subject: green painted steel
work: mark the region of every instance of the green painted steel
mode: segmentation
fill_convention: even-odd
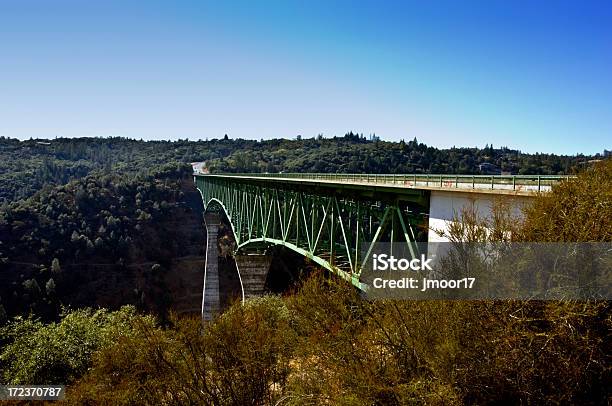
[[[291,179],[250,176],[196,175],[195,179],[196,185],[202,196],[206,210],[223,212],[230,222],[237,246],[236,252],[276,245],[282,245],[310,259],[324,268],[348,280],[361,289],[366,289],[360,280],[361,271],[376,243],[387,242],[406,244],[413,255],[419,255],[416,241],[427,241],[427,218],[429,191],[398,187],[320,182],[304,182],[299,179]]]

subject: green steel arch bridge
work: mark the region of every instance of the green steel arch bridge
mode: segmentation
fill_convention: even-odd
[[[365,289],[360,277],[363,266],[369,258],[375,244],[382,242],[401,244],[414,256],[419,255],[417,242],[433,241],[430,230],[435,209],[445,211],[459,199],[488,199],[495,196],[514,199],[527,199],[537,193],[550,190],[552,186],[569,176],[414,175],[321,174],[194,174],[195,183],[202,196],[209,235],[216,237],[212,216],[225,217],[229,223],[236,243],[236,255],[244,255],[275,245],[283,246],[309,259],[331,272],[349,281],[358,288]],[[214,254],[217,243],[209,242],[207,249],[207,259],[204,294],[213,285],[218,285],[217,277],[211,274],[215,272],[214,259],[208,257],[208,251]],[[245,275],[241,276],[243,296],[249,296],[244,285]]]

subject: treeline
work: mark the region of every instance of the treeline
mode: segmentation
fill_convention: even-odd
[[[482,173],[481,164],[493,164],[500,171],[517,174],[557,174],[570,173],[591,158],[582,156],[571,157],[548,154],[524,154],[519,151],[502,148],[496,149],[488,145],[483,148],[462,148],[438,149],[427,145],[416,140],[395,142],[356,140],[354,133],[348,133],[345,137],[329,139],[273,140],[260,142],[234,140],[235,145],[246,143],[245,147],[239,148],[228,156],[207,161],[211,172],[298,172],[349,173],[398,173],[477,174]]]
[[[436,149],[416,140],[393,142],[382,141],[376,138],[370,140],[349,131],[344,137],[300,139],[293,140],[277,139],[260,141],[236,139],[215,139],[207,141],[141,141],[117,137],[111,138],[64,138],[21,141],[0,137],[0,203],[28,197],[47,184],[60,185],[96,172],[132,175],[148,171],[153,167],[169,162],[205,162],[211,172],[313,172],[338,173],[442,173],[473,174],[482,173],[483,165],[501,171],[516,174],[562,174],[571,173],[596,156],[559,156],[552,154],[526,154],[503,147],[498,149],[489,144],[483,148],[464,148]]]

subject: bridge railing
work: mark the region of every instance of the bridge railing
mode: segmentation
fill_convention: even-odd
[[[437,174],[339,174],[317,173],[230,173],[222,175],[263,178],[316,180],[334,182],[351,183],[386,184],[410,187],[474,189],[528,191],[549,191],[553,185],[573,177],[569,175],[459,175]]]

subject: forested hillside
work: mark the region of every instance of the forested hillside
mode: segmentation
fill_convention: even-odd
[[[205,161],[210,172],[281,172],[372,173],[442,173],[475,174],[480,173],[479,165],[485,163],[492,164],[501,171],[516,174],[557,174],[570,173],[592,157],[580,156],[558,156],[550,154],[526,154],[505,148],[465,148],[437,149],[414,140],[406,142],[390,142],[368,139],[353,133],[348,133],[344,137],[290,140],[280,139],[262,141],[225,139],[205,141],[140,141],[121,138],[88,138],[21,141],[0,137],[0,204],[28,197],[47,185],[57,185],[95,173],[118,174],[125,178],[148,172],[168,162],[186,163]]]
[[[189,270],[189,261],[199,273],[203,260],[204,235],[202,231],[201,203],[190,178],[191,167],[174,162],[152,168],[148,171],[130,173],[93,171],[89,175],[71,181],[64,185],[46,186],[29,198],[4,204],[0,211],[0,314],[1,318],[18,314],[34,313],[47,319],[58,317],[62,305],[79,306],[102,306],[115,308],[127,302],[158,314],[164,314],[172,289],[162,288],[169,273]]]

